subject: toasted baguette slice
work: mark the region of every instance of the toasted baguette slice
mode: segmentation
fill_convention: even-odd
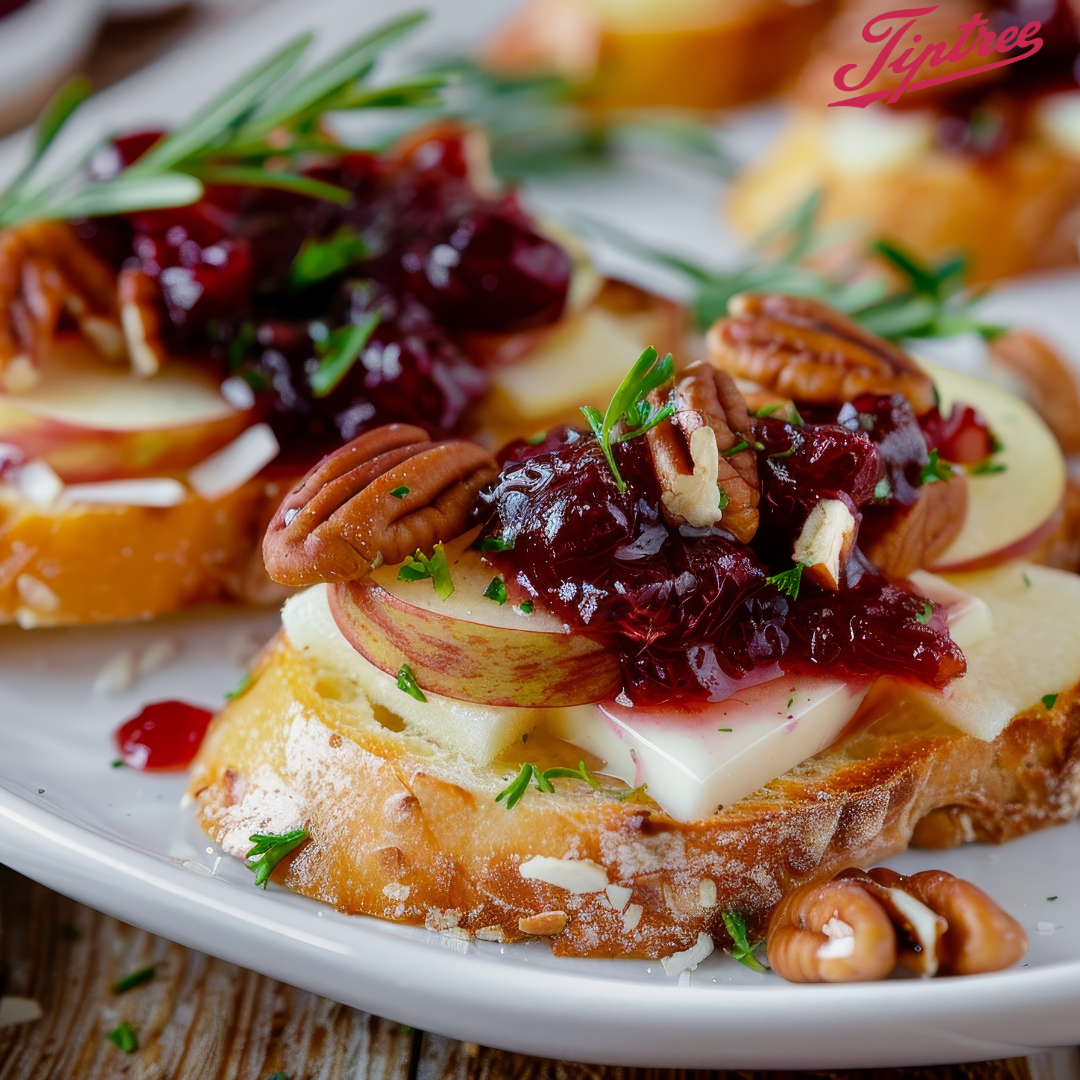
[[[265,603],[278,602],[287,591],[268,580],[261,559],[261,535],[293,476],[272,480],[263,475],[212,502],[191,494],[176,507],[160,508],[94,504],[41,508],[23,498],[13,486],[0,484],[0,624],[15,622],[24,627],[86,624],[150,618],[204,602],[233,599]]]
[[[273,641],[256,665],[252,686],[217,717],[195,763],[190,786],[204,830],[233,855],[245,855],[251,835],[308,827],[312,840],[276,868],[275,881],[341,909],[504,942],[524,937],[518,920],[546,912],[566,913],[566,927],[550,939],[557,955],[661,958],[693,944],[701,931],[726,942],[721,913],[735,910],[759,933],[775,901],[794,886],[890,856],[913,843],[945,848],[972,839],[1000,841],[1068,819],[1080,811],[1080,687],[1022,713],[992,742],[980,741],[882,692],[859,730],[718,815],[687,824],[677,823],[642,794],[621,801],[575,780],[560,780],[553,795],[530,790],[512,811],[494,800],[515,766],[477,767],[414,735],[383,708],[374,709],[356,688],[292,647],[283,635]]]

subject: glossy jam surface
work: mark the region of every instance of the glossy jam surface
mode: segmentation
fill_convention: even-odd
[[[183,770],[189,766],[196,754],[214,715],[212,711],[180,701],[168,700],[148,704],[135,716],[120,726],[113,735],[123,763],[138,770],[153,771]]]
[[[334,163],[309,170],[311,176],[349,191],[346,205],[279,191],[214,186],[193,206],[76,223],[78,228],[115,267],[135,266],[158,283],[166,344],[175,350],[213,354],[225,372],[241,375],[253,386],[283,444],[328,447],[392,420],[416,423],[439,435],[456,429],[468,405],[487,389],[487,374],[460,344],[463,334],[515,332],[554,323],[563,311],[573,265],[565,250],[539,232],[513,193],[489,196],[478,189],[469,160],[468,136],[444,128],[385,155],[345,152]],[[379,320],[334,386],[316,386],[313,376],[354,327],[375,317]],[[93,171],[106,178],[143,153],[160,136],[152,131],[124,138],[95,157]]]
[[[504,451],[502,474],[483,499],[487,535],[513,547],[492,558],[541,604],[586,632],[611,638],[622,660],[626,692],[635,703],[722,698],[730,694],[733,680],[759,669],[898,675],[941,687],[965,670],[964,656],[949,637],[943,612],[899,584],[886,581],[861,558],[849,562],[849,579],[838,593],[826,593],[805,582],[794,600],[767,578],[790,568],[790,536],[800,528],[809,506],[822,497],[841,496],[857,508],[875,500],[874,492],[889,467],[905,468],[903,459],[888,462],[866,432],[854,432],[839,424],[790,425],[778,419],[759,422],[755,432],[766,449],[758,453],[763,483],[762,525],[753,543],[744,547],[720,529],[672,530],[663,519],[658,487],[644,439],[630,440],[614,448],[628,490],[621,495],[594,439],[572,429],[555,430],[537,447],[518,443]],[[891,415],[894,406],[887,397],[874,403]]]

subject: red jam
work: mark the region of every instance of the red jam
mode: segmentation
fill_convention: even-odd
[[[135,266],[159,283],[166,344],[180,350],[211,353],[228,373],[241,375],[253,386],[287,452],[290,447],[328,448],[386,422],[412,422],[443,436],[459,427],[468,405],[487,389],[488,374],[462,343],[471,332],[517,332],[550,324],[562,315],[573,265],[565,250],[539,233],[513,193],[493,198],[479,192],[470,177],[465,136],[456,128],[431,132],[386,155],[350,152],[308,174],[350,191],[347,205],[266,189],[211,186],[198,205],[75,223],[114,266]],[[379,322],[342,379],[329,392],[313,390],[310,377],[342,332],[376,314]],[[297,281],[294,263],[304,244],[323,243],[349,237],[355,250],[333,272]],[[125,137],[94,159],[95,173],[106,178],[144,153],[160,135],[152,132]]]
[[[123,763],[138,770],[153,771],[183,770],[188,767],[197,753],[213,715],[212,711],[180,701],[169,700],[147,704],[140,713],[120,726],[113,735]]]
[[[892,398],[860,400],[856,414],[876,418],[871,432],[837,423],[791,425],[777,419],[758,422],[754,433],[765,449],[758,454],[762,482],[761,527],[749,547],[738,543],[720,528],[673,530],[666,525],[648,450],[642,438],[618,444],[613,448],[628,490],[621,495],[594,439],[571,428],[554,431],[537,447],[516,443],[504,451],[501,476],[481,498],[487,537],[498,537],[513,548],[492,556],[533,596],[560,617],[590,633],[611,638],[621,658],[626,693],[638,704],[725,696],[731,679],[777,664],[783,671],[859,675],[890,674],[941,687],[966,669],[963,654],[949,637],[944,612],[901,584],[885,580],[860,556],[849,561],[848,579],[839,593],[826,593],[804,580],[795,600],[766,579],[791,567],[791,536],[800,529],[810,506],[823,497],[843,497],[856,511],[886,501],[878,485],[890,470],[901,476],[928,457],[913,415]],[[915,457],[910,462],[897,448],[906,446]]]

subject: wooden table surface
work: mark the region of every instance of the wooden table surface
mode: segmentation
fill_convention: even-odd
[[[0,1080],[314,1080],[659,1080],[792,1078],[809,1074],[700,1072],[596,1067],[524,1057],[407,1029],[180,946],[109,918],[0,867],[0,993],[34,999],[43,1009],[41,1020],[0,1029]],[[147,22],[105,25],[83,67],[99,89],[143,65],[176,43],[256,5],[261,0],[220,0],[211,8],[190,7]],[[1077,1054],[1063,1052],[1031,1058],[960,1066],[816,1075],[902,1080],[1080,1080]],[[155,979],[119,997],[110,989],[118,979],[150,964],[156,967]],[[125,1019],[138,1034],[139,1050],[126,1055],[105,1037]]]
[[[784,1080],[810,1074],[689,1071],[600,1067],[526,1057],[411,1030],[187,949],[103,915],[0,867],[0,993],[34,999],[42,1008],[41,1020],[0,1029],[0,1080],[281,1080],[280,1073],[292,1080],[678,1080],[736,1077]],[[973,1065],[815,1075],[900,1080],[1072,1080],[1079,1075],[1076,1054],[1063,1053]],[[125,1019],[138,1035],[139,1050],[126,1055],[105,1037]],[[111,989],[120,978],[150,965],[156,968],[154,979],[118,997]]]

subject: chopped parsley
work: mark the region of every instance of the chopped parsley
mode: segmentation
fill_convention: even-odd
[[[316,351],[320,355],[316,365],[308,374],[308,382],[314,397],[323,398],[333,392],[349,372],[380,321],[380,312],[376,311],[368,314],[360,324],[342,327],[331,332],[324,341],[316,344]]]
[[[656,410],[647,400],[649,394],[671,380],[674,368],[672,355],[668,354],[663,360],[659,360],[657,351],[651,346],[645,349],[616,390],[604,413],[591,406],[582,407],[581,411],[587,422],[615,479],[620,494],[625,494],[626,486],[614,458],[613,445],[640,436],[675,413],[675,405],[670,401]],[[623,420],[628,429],[616,437],[612,432]]]
[[[440,600],[445,601],[453,593],[454,588],[442,543],[435,543],[431,558],[427,556],[418,548],[413,556],[408,556],[398,571],[398,581],[414,582],[430,578]]]
[[[265,889],[271,873],[281,860],[308,839],[310,834],[307,828],[302,828],[282,834],[257,834],[248,837],[254,846],[245,855],[248,867],[255,875],[255,885]]]
[[[927,624],[931,619],[933,612],[932,605],[928,602],[923,602],[921,609],[915,616],[917,622],[923,624]]]
[[[138,1042],[136,1033],[127,1020],[123,1020],[118,1027],[106,1034],[106,1038],[113,1043],[123,1052],[127,1054],[134,1053],[138,1048]]]
[[[402,499],[409,493],[410,488],[404,485],[394,488],[390,493],[390,495],[398,499]]]
[[[731,728],[718,728],[717,731],[719,732],[730,733],[734,730]]]
[[[427,703],[427,698],[418,685],[414,674],[410,666],[406,663],[399,668],[396,679],[398,689],[406,693],[418,701]]]
[[[126,763],[120,759],[115,759],[111,761],[110,766],[111,768],[116,769],[126,767]]]
[[[150,965],[134,972],[116,982],[112,987],[113,994],[118,995],[125,993],[152,980],[156,974],[156,965]]]
[[[544,793],[554,793],[553,780],[562,778],[583,780],[594,789],[622,801],[646,789],[646,785],[624,791],[604,788],[600,784],[588,771],[581,760],[577,769],[562,767],[555,767],[542,771],[536,764],[524,763],[516,777],[496,797],[496,802],[505,802],[507,810],[513,809],[525,794],[531,784],[535,784],[537,790]]]
[[[494,601],[500,605],[505,604],[508,594],[507,588],[504,581],[498,577],[494,577],[483,593],[484,597]]]
[[[799,594],[804,564],[796,562],[791,569],[765,578],[766,582],[775,586],[780,593],[788,595],[793,600],[797,600]]]
[[[539,445],[544,442],[549,433],[545,430],[536,433],[524,440],[527,445],[534,446]]]
[[[794,702],[794,698],[792,696],[788,701],[786,707],[790,709],[792,706]]]
[[[1032,587],[1032,583],[1030,577],[1026,572],[1022,572],[1022,580],[1026,588],[1030,589]]]
[[[804,421],[793,401],[790,407],[790,414],[788,422],[794,426],[800,427],[804,426]]]
[[[1056,693],[1044,695],[1041,699],[1042,703],[1047,710],[1053,709],[1059,696],[1060,695]]]
[[[938,450],[934,449],[930,452],[928,462],[923,468],[921,475],[921,484],[949,480],[954,475],[951,466],[939,460]]]
[[[742,440],[727,450],[723,451],[721,456],[726,457],[733,456],[745,450],[749,449],[748,441]]]
[[[527,615],[532,613],[534,609],[533,601],[529,600],[525,600],[519,607],[520,612]]]
[[[303,288],[331,277],[364,258],[368,252],[367,244],[351,225],[345,224],[326,240],[307,239],[293,260],[289,272],[289,284],[295,288]]]
[[[765,942],[759,941],[751,945],[749,941],[745,921],[735,912],[723,912],[722,917],[725,927],[733,942],[732,947],[726,951],[734,960],[755,971],[763,974],[766,970],[754,953]]]
[[[722,510],[726,509],[730,501],[728,495],[721,489],[719,493],[718,509],[722,511]]]
[[[480,539],[477,546],[482,550],[503,551],[512,550],[514,547],[514,538],[508,540],[504,537],[485,537]]]
[[[250,672],[245,672],[233,687],[233,688],[226,692],[224,696],[226,701],[231,701],[245,693],[250,686],[252,681],[252,677]]]
[[[1056,901],[1059,897],[1055,895],[1055,896],[1046,897],[1047,901]]]
[[[751,412],[755,418],[762,419],[768,418],[785,404],[784,402],[776,402],[765,405]]]

